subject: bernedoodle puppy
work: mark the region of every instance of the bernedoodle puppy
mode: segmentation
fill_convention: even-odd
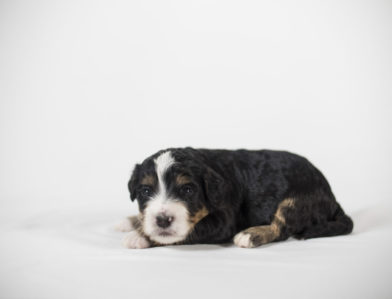
[[[285,240],[291,237],[303,239],[349,234],[353,228],[353,223],[337,202],[325,177],[305,158],[288,152],[267,150],[252,151],[248,150],[216,150],[185,148],[174,148],[160,151],[136,165],[128,184],[131,200],[137,200],[140,213],[136,216],[131,216],[122,223],[119,229],[128,233],[123,240],[123,245],[128,248],[143,248],[173,244],[215,244],[233,241],[239,247],[251,248],[272,242]]]

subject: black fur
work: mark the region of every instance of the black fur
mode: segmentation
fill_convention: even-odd
[[[174,166],[170,168],[165,176],[166,184],[171,187],[170,192],[174,193],[185,202],[192,216],[202,206],[207,208],[209,214],[196,224],[194,228],[183,243],[187,244],[202,243],[220,243],[230,241],[236,233],[251,227],[271,224],[280,203],[287,198],[294,199],[295,203],[294,207],[284,212],[285,225],[282,225],[279,236],[275,241],[284,240],[291,236],[301,239],[339,235],[351,233],[354,225],[336,201],[329,185],[323,174],[305,158],[288,152],[267,150],[252,151],[246,150],[216,150],[185,148],[171,148],[170,151],[176,162]],[[154,167],[154,159],[165,151],[160,151],[136,166],[128,185],[132,200],[138,199],[139,208],[142,214],[148,198],[141,193],[147,192],[140,183],[143,177],[150,175],[156,178]],[[181,195],[181,191],[177,190],[172,182],[177,174],[184,174],[191,178],[194,187],[191,195]]]

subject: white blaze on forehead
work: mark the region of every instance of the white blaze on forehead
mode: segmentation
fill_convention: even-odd
[[[159,187],[159,192],[162,193],[165,191],[164,180],[164,175],[166,172],[175,162],[174,158],[172,156],[170,151],[168,151],[163,153],[154,160],[155,164],[156,172],[158,177]]]

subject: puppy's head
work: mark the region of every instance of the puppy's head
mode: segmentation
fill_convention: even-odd
[[[182,150],[168,150],[159,152],[143,161],[143,163],[136,165],[128,185],[131,195],[131,201],[137,199],[141,215],[143,232],[152,240],[161,244],[171,244],[185,240],[192,231],[196,224],[209,214],[211,209],[211,201],[214,201],[213,196],[209,199],[209,190],[216,193],[215,187],[219,176],[211,170],[207,170],[203,163],[185,149]]]

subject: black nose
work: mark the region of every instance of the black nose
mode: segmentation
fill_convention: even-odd
[[[174,218],[172,216],[162,215],[158,215],[156,218],[156,222],[158,226],[162,228],[166,228],[170,226],[170,225],[173,221]]]

